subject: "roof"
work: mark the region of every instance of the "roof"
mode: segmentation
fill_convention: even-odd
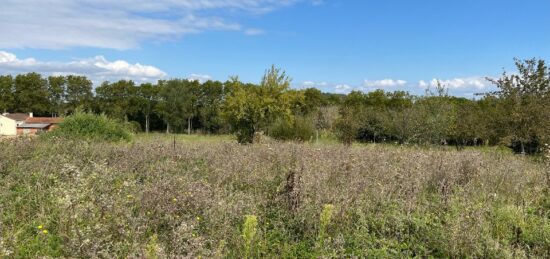
[[[33,123],[35,124],[28,123],[24,123],[16,127],[19,128],[30,128],[43,129],[48,127],[52,124],[43,123],[45,124]]]
[[[10,114],[4,114],[3,116],[11,119],[17,121],[25,121],[28,117],[29,119],[29,114],[23,113],[14,113]]]
[[[34,124],[58,124],[63,121],[63,118],[57,117],[30,117],[25,120],[25,123]]]

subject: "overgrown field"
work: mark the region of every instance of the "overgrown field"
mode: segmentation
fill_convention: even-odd
[[[387,258],[422,257],[550,258],[550,204],[548,168],[530,158],[501,153],[471,150],[453,151],[407,148],[378,145],[346,147],[338,145],[273,144],[240,145],[226,140],[193,142],[177,140],[175,146],[170,138],[155,137],[139,137],[131,144],[86,143],[55,140],[16,140],[0,142],[0,257],[98,257],[109,258],[132,257],[163,258],[180,257],[279,258],[355,257]]]

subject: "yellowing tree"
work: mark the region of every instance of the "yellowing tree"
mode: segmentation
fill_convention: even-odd
[[[254,134],[256,132],[265,130],[272,123],[280,118],[292,120],[292,104],[294,103],[293,96],[289,93],[290,79],[285,72],[273,66],[266,71],[260,85],[259,86],[242,84],[237,78],[233,78],[228,84],[234,89],[232,93],[227,96],[223,110],[224,117],[231,126],[232,130],[237,136],[239,143],[252,143]]]

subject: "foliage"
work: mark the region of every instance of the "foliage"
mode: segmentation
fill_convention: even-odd
[[[256,235],[258,223],[257,217],[254,215],[249,215],[245,216],[245,221],[243,225],[242,236],[244,243],[244,248],[245,252],[244,254],[244,258],[249,258],[254,239]]]
[[[499,123],[505,131],[505,137],[509,139],[510,144],[518,144],[521,153],[539,151],[538,141],[549,142],[548,136],[550,136],[550,113],[546,107],[550,102],[550,70],[546,65],[545,61],[533,59],[527,60],[520,60],[516,59],[516,66],[518,70],[519,74],[508,75],[505,71],[500,79],[490,79],[500,90],[492,94],[500,99],[499,104],[500,110],[504,115]],[[525,150],[528,145],[533,146],[534,150]]]
[[[354,142],[393,143],[429,146],[434,145],[445,146],[454,144],[458,150],[467,146],[498,145],[507,146],[519,153],[539,153],[542,144],[550,142],[550,99],[550,72],[544,60],[531,59],[523,60],[516,59],[517,72],[505,73],[499,78],[488,79],[499,89],[492,93],[479,93],[479,99],[467,99],[448,95],[445,85],[438,84],[433,91],[428,89],[424,95],[415,96],[403,91],[390,92],[382,90],[367,92],[354,91],[346,95],[325,93],[313,88],[297,90],[290,87],[291,80],[282,69],[273,66],[265,72],[260,84],[242,83],[236,76],[226,82],[212,81],[202,82],[183,79],[172,79],[138,85],[131,81],[104,82],[92,92],[92,83],[85,76],[52,76],[45,78],[36,73],[21,74],[14,77],[10,75],[0,77],[0,112],[32,112],[37,116],[67,116],[78,110],[94,111],[118,120],[139,122],[145,132],[155,131],[218,134],[234,133],[240,143],[252,143],[256,134],[287,140],[308,140],[313,135],[323,135],[338,136],[339,140],[348,145]]]
[[[13,82],[13,78],[11,75],[7,75],[3,76],[4,75],[0,76],[0,112],[6,112],[14,106],[14,95]]]
[[[65,78],[66,82],[65,93],[65,107],[66,113],[73,113],[77,110],[83,110],[90,111],[92,107],[93,98],[92,89],[92,82],[84,76],[78,76],[70,75]]]
[[[283,119],[277,120],[269,129],[269,135],[274,138],[281,140],[289,140],[308,141],[312,139],[315,135],[315,129],[313,123],[310,119],[301,116],[297,116],[291,121]]]
[[[110,117],[120,120],[128,120],[128,117],[136,112],[136,94],[137,90],[133,81],[120,80],[120,81],[114,83],[104,82],[100,87],[96,88],[96,102],[100,110]]]
[[[135,124],[131,123],[125,125],[107,117],[104,115],[97,115],[90,113],[79,112],[66,118],[61,122],[57,128],[50,132],[44,134],[44,138],[56,138],[77,139],[81,139],[89,141],[130,141],[132,137],[131,131]]]
[[[252,143],[254,133],[260,131],[264,131],[274,122],[279,119],[292,120],[291,108],[297,97],[293,92],[288,90],[290,81],[285,72],[274,66],[271,69],[266,71],[261,83],[259,86],[250,86],[244,85],[235,78],[230,82],[233,86],[234,90],[227,98],[223,109],[225,118],[235,132],[240,143]]]
[[[26,112],[24,113],[34,112],[38,114],[44,114],[48,112],[49,108],[47,81],[41,77],[41,75],[37,73],[30,73],[22,75],[16,75],[14,82],[14,110],[18,112]]]
[[[325,204],[322,211],[320,215],[319,229],[317,245],[318,249],[323,250],[325,242],[325,238],[327,237],[327,229],[331,221],[332,215],[334,211],[334,205],[330,204]]]
[[[158,111],[160,111],[165,122],[175,128],[176,130],[185,128],[184,127],[187,123],[187,133],[190,134],[191,126],[191,118],[195,115],[198,96],[195,93],[199,87],[199,83],[196,81],[182,80],[171,80],[160,82],[160,89],[159,96],[160,101],[157,107]]]

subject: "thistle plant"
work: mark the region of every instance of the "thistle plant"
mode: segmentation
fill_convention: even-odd
[[[325,204],[321,213],[320,218],[320,225],[318,237],[318,246],[321,250],[322,249],[324,245],[324,241],[326,237],[326,234],[327,228],[330,223],[332,216],[334,208],[335,207],[331,204]]]
[[[147,248],[146,252],[147,258],[154,259],[159,258],[158,254],[159,252],[158,237],[155,233],[150,239],[147,245]]]
[[[543,154],[546,165],[546,180],[548,189],[550,189],[550,146],[549,144],[545,144],[543,147]]]
[[[249,258],[253,240],[256,235],[258,222],[256,216],[254,215],[246,215],[242,233],[242,235],[244,242],[245,255],[244,258]]]

